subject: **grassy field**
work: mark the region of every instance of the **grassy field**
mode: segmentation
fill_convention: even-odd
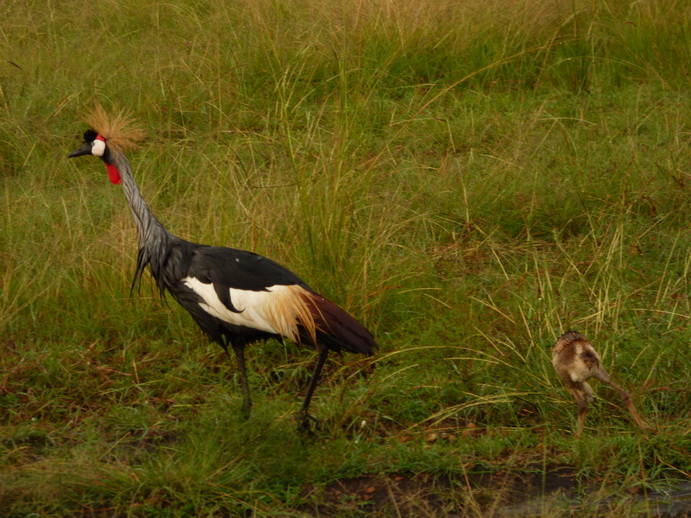
[[[0,18],[0,506],[3,516],[340,516],[646,515],[670,508],[665,496],[688,483],[691,470],[691,216],[691,7],[687,2],[565,1],[308,0],[35,2],[6,0]],[[149,134],[141,148],[129,155],[137,180],[158,218],[174,233],[194,241],[250,249],[279,261],[366,323],[381,345],[374,358],[331,357],[313,403],[319,437],[307,441],[297,433],[294,419],[316,354],[290,343],[268,342],[247,350],[254,407],[250,420],[241,419],[237,369],[173,301],[161,302],[148,280],[130,297],[136,257],[136,231],[120,188],[110,184],[98,160],[66,160],[85,128],[81,116],[96,103],[131,110]],[[611,390],[600,385],[582,439],[573,438],[577,407],[551,368],[551,349],[557,336],[571,328],[585,333],[595,343],[614,379],[632,392],[639,411],[655,431],[640,433]]]

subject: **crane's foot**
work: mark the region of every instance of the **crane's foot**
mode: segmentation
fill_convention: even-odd
[[[639,428],[642,433],[647,434],[657,434],[657,431],[652,427],[644,423],[639,425]]]
[[[302,410],[297,414],[296,419],[298,422],[298,432],[306,437],[311,438],[317,437],[316,429],[319,422],[317,419],[303,410]]]
[[[240,411],[242,418],[246,420],[250,418],[251,412],[251,405],[252,407],[251,401],[243,400],[243,402]]]

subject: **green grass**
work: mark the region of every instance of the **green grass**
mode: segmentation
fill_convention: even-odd
[[[0,24],[0,507],[7,516],[121,515],[126,516],[491,515],[521,504],[527,493],[538,498],[543,515],[654,513],[659,494],[688,480],[691,419],[690,185],[689,7],[683,2],[493,2],[323,2],[110,2],[6,2]],[[80,115],[95,103],[132,109],[150,136],[130,158],[137,180],[159,219],[174,233],[194,241],[250,249],[282,262],[367,324],[382,346],[372,361],[348,355],[330,359],[312,405],[320,421],[320,439],[304,441],[293,422],[314,360],[314,353],[274,341],[249,348],[248,362],[255,405],[251,419],[242,421],[236,365],[205,339],[182,308],[161,302],[148,281],[131,297],[129,291],[136,258],[136,233],[119,187],[110,185],[98,160],[66,160],[84,128]],[[643,417],[656,431],[648,436],[639,433],[611,390],[600,386],[582,439],[573,439],[577,409],[550,366],[551,348],[559,333],[576,328],[592,339],[616,381],[631,391]]]

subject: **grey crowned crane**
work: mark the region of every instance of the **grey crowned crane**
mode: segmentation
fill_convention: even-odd
[[[246,417],[250,415],[251,401],[244,352],[247,345],[261,340],[284,337],[300,344],[306,344],[316,348],[318,356],[298,418],[300,428],[309,428],[309,406],[329,351],[343,351],[372,355],[377,344],[370,332],[351,315],[313,290],[295,274],[272,260],[248,251],[216,246],[207,246],[187,241],[172,234],[158,221],[143,198],[133,176],[130,165],[123,151],[134,146],[143,136],[143,132],[132,127],[132,119],[123,112],[110,116],[98,105],[86,119],[91,128],[84,133],[84,144],[67,156],[74,157],[89,155],[99,157],[105,164],[111,182],[116,185],[121,183],[138,231],[139,252],[132,287],[138,282],[147,266],[162,296],[167,292],[188,312],[206,335],[228,352],[229,345],[237,357],[243,401],[242,410]]]
[[[643,431],[648,431],[647,427],[638,414],[629,393],[611,381],[610,376],[604,368],[597,352],[587,338],[579,332],[569,331],[558,338],[553,351],[553,365],[556,371],[566,386],[572,393],[578,406],[578,427],[576,433],[577,438],[582,434],[588,404],[594,400],[594,391],[587,382],[588,379],[594,378],[608,384],[619,393],[625,405],[632,415],[639,428]]]

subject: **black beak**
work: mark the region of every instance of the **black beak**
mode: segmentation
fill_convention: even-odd
[[[76,157],[86,155],[90,155],[92,151],[92,144],[90,143],[85,143],[84,145],[70,153],[68,156],[68,158]]]

